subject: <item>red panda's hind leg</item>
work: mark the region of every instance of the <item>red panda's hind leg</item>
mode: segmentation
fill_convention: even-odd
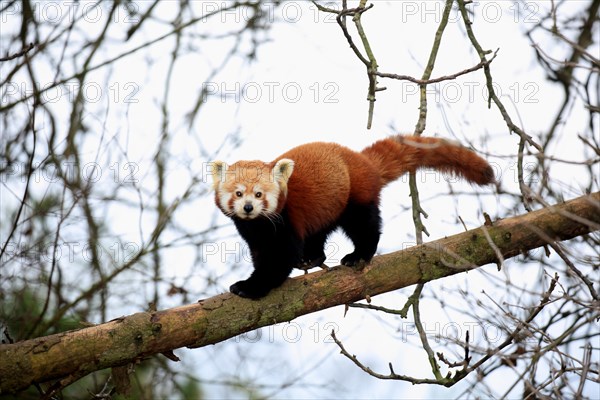
[[[378,244],[381,232],[381,221],[379,209],[377,201],[366,204],[357,204],[349,203],[340,219],[340,225],[347,235],[352,241],[355,248],[353,252],[342,258],[341,263],[347,266],[357,266],[363,261],[367,263],[370,262],[377,249]]]
[[[313,268],[322,266],[326,259],[326,255],[324,249],[327,238],[332,230],[327,229],[310,236],[305,239],[302,263],[297,267],[306,271]]]

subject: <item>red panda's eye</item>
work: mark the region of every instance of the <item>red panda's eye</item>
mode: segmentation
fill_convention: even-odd
[[[235,194],[237,197],[242,197],[242,195],[243,195],[241,191],[236,191]]]
[[[262,192],[256,192],[255,195],[256,198],[261,198],[262,196]]]

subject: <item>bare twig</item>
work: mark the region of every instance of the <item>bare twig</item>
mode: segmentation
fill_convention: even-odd
[[[499,48],[489,60],[485,59],[474,66],[455,73],[453,74],[441,76],[436,78],[424,79],[418,79],[411,76],[390,73],[380,72],[376,72],[377,76],[397,80],[405,80],[420,85],[428,85],[441,82],[455,79],[459,77],[478,70],[491,63],[495,58],[496,58]]]
[[[37,104],[35,101],[33,107],[30,113],[30,127],[32,135],[32,149],[29,158],[27,174],[24,192],[9,234],[0,250],[0,259],[2,259],[8,245],[18,226],[22,212],[27,202],[30,189],[31,178],[34,172],[34,166],[33,164],[36,150],[37,138],[35,119]]]
[[[492,100],[499,110],[509,129],[517,134],[530,145],[537,149],[541,153],[543,153],[543,148],[533,140],[531,136],[527,135],[521,128],[514,124],[506,109],[496,94],[493,85],[493,81],[489,63],[486,63],[483,67],[486,80],[486,84],[489,95],[489,105],[491,106]],[[484,51],[476,38],[472,28],[472,23],[470,20],[466,7],[465,0],[457,0],[461,16],[469,39],[476,51],[481,61],[487,60],[487,55],[492,51]]]
[[[423,73],[422,78],[423,81],[427,81],[431,77],[441,42],[444,31],[447,25],[453,2],[453,0],[446,0],[441,20],[435,35],[434,40],[428,61]],[[420,86],[420,93],[419,116],[415,129],[415,135],[421,135],[424,131],[426,126],[427,108],[427,98],[426,85],[422,84]],[[411,194],[413,193],[411,188]]]
[[[389,363],[390,373],[386,375],[386,374],[377,373],[370,368],[361,363],[356,356],[349,353],[335,334],[335,331],[332,331],[331,336],[340,349],[340,353],[349,359],[362,370],[368,374],[379,379],[388,380],[397,380],[410,382],[414,384],[442,384],[441,382],[435,379],[427,379],[416,378],[409,376],[396,374],[391,363]]]
[[[0,62],[2,62],[12,60],[25,55],[37,46],[33,43],[30,43],[29,45],[18,52],[13,54],[4,56],[5,57],[0,57]]]

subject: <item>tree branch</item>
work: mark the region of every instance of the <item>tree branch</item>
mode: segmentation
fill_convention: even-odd
[[[35,47],[35,43],[30,43],[30,44],[18,52],[13,54],[8,54],[7,52],[7,55],[3,57],[0,57],[0,62],[2,62],[12,60],[25,55]]]
[[[600,229],[600,191],[557,205],[548,207],[519,216],[501,220],[486,228],[489,238],[479,228],[405,250],[376,257],[368,267],[359,272],[347,267],[336,267],[329,271],[320,271],[291,279],[262,300],[252,301],[226,293],[193,304],[156,312],[141,312],[99,325],[10,344],[0,344],[0,394],[15,393],[35,383],[84,375],[100,369],[125,365],[161,353],[184,347],[195,348],[217,343],[248,331],[335,306],[354,302],[364,298],[463,272],[497,261],[497,250],[505,259],[546,244],[549,238],[553,241],[567,240]],[[489,239],[495,244],[494,248],[488,244]]]

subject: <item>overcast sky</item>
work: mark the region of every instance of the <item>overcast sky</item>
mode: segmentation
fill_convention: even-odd
[[[288,2],[279,9],[268,3],[262,4],[270,19],[276,21],[252,63],[238,56],[210,81],[205,77],[222,62],[229,48],[219,41],[204,41],[177,63],[171,87],[169,131],[173,136],[168,172],[168,201],[180,197],[189,181],[188,168],[202,176],[205,163],[216,157],[230,163],[242,158],[270,161],[293,146],[313,141],[334,141],[358,150],[374,141],[396,133],[412,133],[418,118],[418,89],[413,83],[379,79],[386,90],[377,93],[372,129],[367,130],[367,79],[365,68],[351,51],[334,18],[318,11],[310,2]],[[445,398],[458,395],[466,386],[446,389],[375,380],[351,364],[326,337],[335,328],[344,344],[375,370],[386,374],[388,362],[393,362],[396,372],[425,377],[431,373],[410,322],[351,310],[345,318],[343,307],[339,307],[261,330],[260,335],[233,339],[238,345],[221,344],[204,349],[176,351],[185,354],[184,366],[194,366],[204,379],[219,378],[234,370],[251,381],[272,385],[299,380],[318,386],[294,386],[277,393],[278,397],[322,396],[330,383],[346,390],[335,393],[344,398],[402,397]],[[514,121],[532,135],[548,128],[561,99],[561,88],[549,85],[523,32],[536,23],[550,2],[476,1],[472,5],[474,30],[483,48],[499,52],[491,65],[495,86]],[[125,59],[110,70],[110,86],[104,86],[107,72],[101,69],[90,75],[90,97],[99,89],[97,108],[105,110],[108,97],[108,112],[96,115],[93,101],[83,118],[89,129],[112,136],[117,132],[130,161],[138,165],[140,181],[155,179],[148,173],[160,131],[161,117],[158,108],[163,95],[173,41],[169,39],[153,45],[150,58],[144,51]],[[426,134],[449,138],[467,144],[491,162],[504,189],[517,192],[516,159],[518,137],[510,134],[496,107],[488,108],[484,74],[481,70],[456,79],[431,86]],[[381,71],[421,77],[443,9],[443,1],[379,1],[361,18]],[[475,188],[460,182],[451,183],[454,192],[476,193],[480,196],[449,196],[450,184],[442,177],[422,177],[421,196],[429,218],[424,221],[433,239],[461,232],[459,215],[469,229],[482,224],[484,211],[494,218],[506,216],[508,205],[499,204],[492,188]],[[232,251],[240,242],[230,221],[215,209],[210,195],[198,198],[197,207],[176,216],[178,223],[200,232],[217,219],[223,239],[207,249],[206,268],[222,273],[221,289],[206,295],[215,295],[251,272],[250,261],[245,259],[234,274],[226,272]],[[384,227],[378,253],[385,253],[415,244],[406,179],[388,186],[382,197]],[[457,11],[453,9],[432,77],[451,74],[475,66],[480,61],[467,39]],[[426,326],[433,332],[461,338],[470,326],[476,337],[499,335],[492,327],[473,327],[467,317],[441,312],[438,302],[427,300],[422,304]],[[575,161],[584,159],[575,135],[585,127],[585,111],[575,108],[571,119],[562,126],[553,156]],[[453,277],[429,286],[431,291],[470,286],[475,297],[488,285],[485,273],[476,271],[466,276]],[[195,25],[196,32],[225,32],[237,28],[248,16],[239,10]],[[134,242],[139,240],[139,217],[117,209],[109,216],[114,231]],[[566,197],[576,197],[589,178],[577,174],[574,166],[566,164],[552,176],[563,183]],[[189,272],[193,254],[183,249],[168,253],[164,263],[174,266],[168,274],[183,277]],[[331,238],[328,263],[335,264],[351,249],[348,240],[338,233]],[[208,100],[191,127],[185,117],[203,87],[209,92]],[[378,304],[401,309],[411,289],[377,297]],[[169,26],[150,22],[137,40],[143,42],[170,30]],[[558,59],[564,58],[566,50],[540,38],[540,44]],[[174,10],[168,2],[161,2],[155,12],[168,20]],[[223,145],[223,138],[237,131],[241,145]],[[113,317],[140,310],[134,305],[122,304]],[[95,158],[99,139],[87,141],[90,162]],[[207,12],[221,3],[206,1],[195,5]],[[38,73],[43,82],[52,82],[52,69]],[[232,395],[215,385],[209,395]],[[68,110],[64,95],[52,107]],[[265,360],[239,365],[244,356]],[[120,47],[103,55],[106,59],[123,51]],[[588,2],[572,1],[568,7],[579,8]],[[524,268],[521,279],[532,279]],[[91,18],[90,30],[100,28]],[[197,191],[208,191],[208,183]]]

